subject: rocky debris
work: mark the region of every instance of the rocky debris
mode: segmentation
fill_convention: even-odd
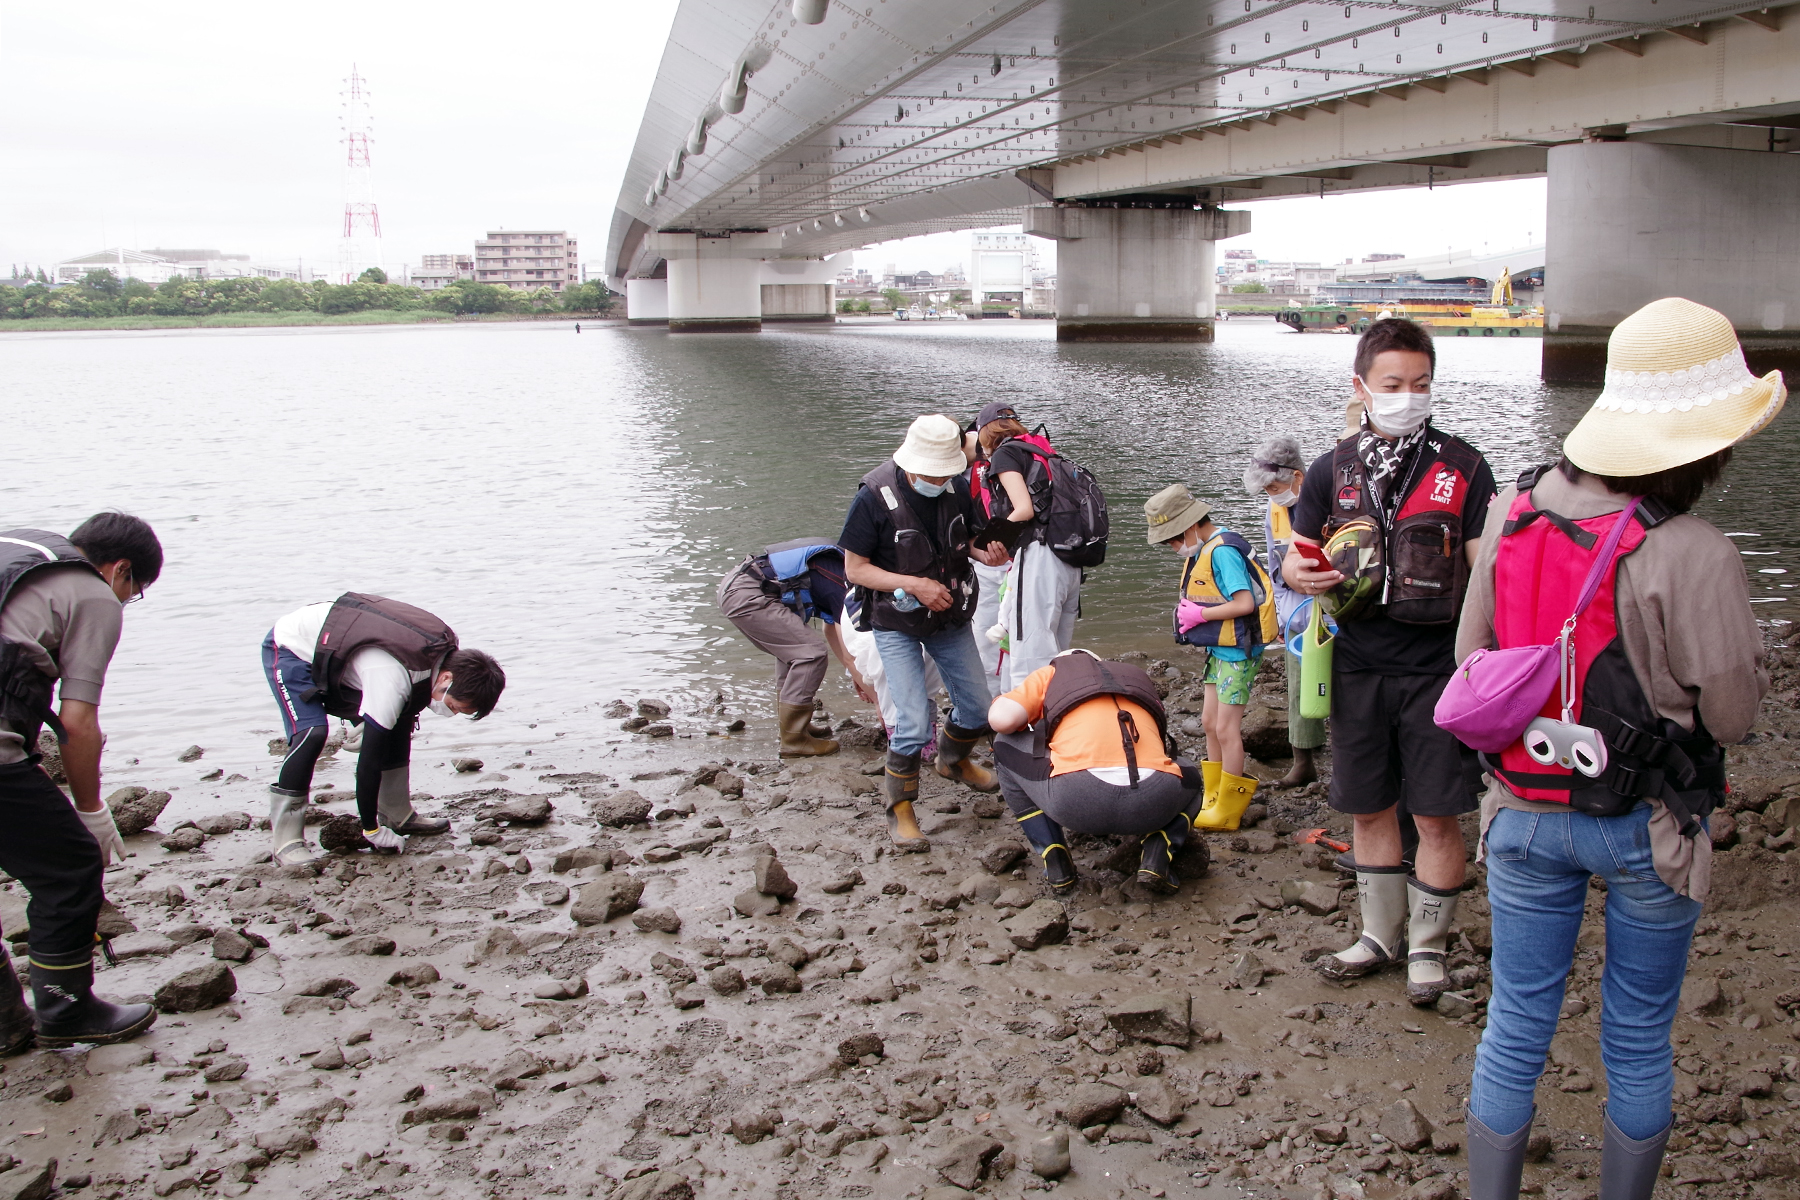
[[[611,847],[580,846],[559,851],[553,861],[551,870],[556,873],[565,873],[586,868],[596,867],[603,871],[611,869],[612,851]]]
[[[772,962],[757,973],[755,981],[767,995],[788,994],[799,993],[802,989],[802,982],[796,970],[784,963]]]
[[[387,979],[388,985],[415,988],[425,987],[440,980],[440,974],[436,966],[428,962],[420,962],[407,965],[393,972]]]
[[[465,1121],[477,1119],[491,1102],[491,1094],[469,1089],[461,1094],[429,1099],[401,1114],[400,1125],[431,1124],[447,1121]]]
[[[602,924],[637,909],[645,886],[644,881],[623,872],[613,872],[599,880],[584,885],[577,894],[569,915],[574,922],[581,925]]]
[[[372,848],[363,835],[359,817],[356,813],[333,814],[320,828],[319,841],[321,848],[328,852],[344,854]]]
[[[1681,1011],[1696,1016],[1715,1016],[1727,1010],[1728,1001],[1717,978],[1689,977],[1681,989],[1679,1005]]]
[[[646,932],[679,933],[682,926],[681,918],[673,908],[660,907],[660,908],[637,909],[632,918],[635,927]]]
[[[66,785],[68,781],[62,760],[61,747],[51,732],[47,730],[39,734],[38,748],[41,758],[39,766],[52,781],[60,785]]]
[[[685,1176],[670,1171],[656,1170],[625,1182],[612,1192],[609,1200],[693,1200],[695,1193],[692,1185]]]
[[[1186,1101],[1172,1086],[1160,1076],[1152,1076],[1137,1083],[1137,1091],[1132,1094],[1132,1101],[1138,1111],[1151,1121],[1166,1127],[1180,1120],[1186,1114]]]
[[[1401,1194],[1400,1200],[1460,1200],[1461,1190],[1450,1175],[1436,1175],[1420,1181],[1414,1184]]]
[[[390,956],[398,949],[395,940],[384,935],[368,934],[348,938],[341,944],[341,952],[347,955]]]
[[[1067,1174],[1071,1167],[1069,1137],[1067,1129],[1057,1129],[1047,1136],[1033,1141],[1032,1146],[1031,1170],[1039,1177],[1047,1179],[1057,1179]]]
[[[4,1155],[10,1169],[0,1173],[0,1200],[47,1200],[56,1190],[57,1159],[49,1158],[16,1165],[11,1155]]]
[[[1316,882],[1290,880],[1283,883],[1280,888],[1280,902],[1286,906],[1298,906],[1314,916],[1324,916],[1339,910],[1342,895],[1336,888]]]
[[[738,968],[728,965],[722,965],[710,969],[707,974],[707,984],[715,992],[723,996],[735,995],[743,991],[747,984]]]
[[[978,860],[983,868],[994,875],[1000,875],[1010,870],[1025,854],[1025,848],[1015,838],[993,844],[979,854]]]
[[[238,989],[234,974],[224,963],[216,961],[191,968],[176,975],[157,989],[154,998],[155,1007],[164,1012],[195,1012],[215,1007],[230,999]]]
[[[1412,1152],[1430,1144],[1434,1127],[1418,1110],[1410,1100],[1402,1098],[1382,1111],[1376,1130],[1402,1150]]]
[[[1004,1148],[1004,1144],[985,1134],[958,1133],[930,1158],[931,1166],[949,1183],[962,1189],[973,1189],[985,1175],[989,1164]]]
[[[113,956],[121,961],[139,958],[167,956],[177,950],[177,943],[162,934],[138,932],[110,940]]]
[[[190,763],[200,760],[205,752],[203,748],[196,744],[188,747],[177,756],[177,761],[183,763]]]
[[[755,890],[764,895],[789,900],[796,895],[798,888],[777,858],[773,854],[757,856],[754,865]]]
[[[753,889],[748,889],[737,894],[733,899],[733,907],[741,915],[747,917],[767,917],[779,915],[781,904],[779,897],[767,895]]]
[[[613,827],[624,827],[648,822],[652,809],[651,801],[633,789],[624,789],[619,791],[592,798],[588,806],[590,815],[603,825]]]
[[[854,1065],[866,1056],[872,1055],[879,1058],[885,1055],[885,1043],[881,1035],[873,1032],[864,1032],[852,1035],[842,1040],[837,1047],[837,1057],[847,1065]]]
[[[490,928],[477,939],[471,949],[471,956],[475,961],[524,954],[525,948],[519,937],[509,929],[501,928]]]
[[[196,827],[189,825],[177,829],[159,841],[160,846],[165,850],[173,852],[185,852],[199,849],[206,840],[206,835]]]
[[[1108,1023],[1122,1035],[1142,1041],[1186,1049],[1192,1041],[1191,1012],[1191,998],[1186,992],[1157,992],[1133,996],[1110,1007],[1106,1013]]]
[[[128,1042],[119,1044],[99,1046],[89,1051],[85,1061],[85,1071],[93,1076],[122,1072],[154,1061],[154,1053],[149,1047],[137,1042]]]
[[[766,957],[772,961],[780,963],[797,970],[805,965],[811,960],[811,956],[804,948],[787,937],[783,936],[771,940],[765,950]]]
[[[1128,1101],[1127,1093],[1111,1084],[1092,1082],[1077,1086],[1062,1106],[1063,1115],[1070,1125],[1083,1129],[1093,1125],[1109,1123],[1117,1118]]]
[[[547,1000],[567,1000],[580,998],[588,994],[589,988],[585,978],[579,977],[573,980],[553,979],[540,981],[533,985],[532,993],[535,998]]]
[[[1040,899],[1031,904],[1003,924],[1010,942],[1021,950],[1029,951],[1065,940],[1069,929],[1067,911],[1060,902],[1049,899]]]
[[[732,1115],[729,1121],[729,1133],[741,1143],[747,1145],[754,1144],[773,1134],[782,1122],[781,1114],[775,1110],[763,1108],[746,1108]]]
[[[302,985],[297,991],[298,995],[310,997],[328,997],[346,998],[359,990],[359,986],[355,981],[339,976],[327,976],[314,979]]]
[[[128,837],[141,833],[153,825],[171,799],[170,792],[154,791],[138,786],[127,786],[112,793],[105,799],[122,836]]]
[[[245,962],[251,958],[258,947],[256,940],[246,933],[230,929],[221,929],[213,935],[211,949],[212,956],[216,959],[232,962]]]
[[[552,816],[552,805],[549,798],[539,795],[518,795],[490,809],[487,814],[497,821],[531,825],[542,824]]]
[[[1006,889],[1004,885],[992,875],[978,874],[967,877],[958,887],[958,892],[966,902],[977,902],[993,904]]]
[[[660,700],[648,698],[643,698],[638,700],[636,707],[637,715],[654,720],[659,720],[669,716],[671,709],[669,704]]]
[[[1247,951],[1233,958],[1227,979],[1231,986],[1247,990],[1259,988],[1271,970],[1254,951]]]
[[[452,769],[458,773],[467,774],[478,773],[484,769],[485,764],[482,759],[474,757],[453,757],[450,761]]]

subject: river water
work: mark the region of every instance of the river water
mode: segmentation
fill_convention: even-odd
[[[131,609],[105,697],[109,778],[126,783],[162,770],[191,742],[208,746],[207,766],[267,771],[263,742],[280,728],[258,661],[259,641],[279,614],[353,589],[401,597],[444,616],[467,644],[494,652],[510,675],[503,708],[477,728],[457,723],[465,744],[511,745],[548,733],[599,736],[599,708],[614,697],[666,696],[682,711],[721,691],[733,710],[767,717],[772,663],[739,637],[711,604],[716,581],[752,548],[795,536],[834,537],[859,477],[893,451],[913,416],[941,411],[966,421],[987,400],[1005,399],[1099,477],[1111,500],[1115,533],[1107,564],[1091,573],[1077,644],[1165,653],[1175,560],[1141,540],[1141,501],[1166,483],[1183,479],[1258,544],[1262,510],[1240,486],[1246,454],[1266,434],[1290,432],[1311,455],[1327,449],[1340,425],[1354,340],[1242,319],[1221,325],[1214,345],[1058,345],[1050,321],[772,327],[758,335],[685,335],[591,323],[578,336],[568,323],[0,335],[0,367],[13,434],[0,477],[0,523],[68,531],[95,510],[117,506],[152,521],[169,552],[163,580]],[[1501,480],[1550,455],[1595,393],[1539,381],[1537,340],[1441,340],[1435,419],[1485,450]],[[1796,547],[1792,416],[1748,444],[1701,514],[1740,537],[1761,617],[1789,619]],[[839,714],[858,707],[835,667],[824,695]]]

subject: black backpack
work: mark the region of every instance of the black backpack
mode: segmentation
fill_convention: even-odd
[[[1095,567],[1104,563],[1110,524],[1105,494],[1091,472],[1052,449],[1041,425],[1030,438],[1011,438],[1033,455],[1038,467],[1026,481],[1036,501],[1047,482],[1050,496],[1049,506],[1034,520],[1045,529],[1045,542],[1062,561],[1079,568]],[[996,501],[995,510],[998,514],[1003,491],[991,480],[987,483]]]

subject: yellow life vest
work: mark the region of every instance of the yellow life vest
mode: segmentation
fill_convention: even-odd
[[[1255,607],[1250,614],[1228,621],[1209,620],[1184,633],[1177,632],[1176,641],[1203,647],[1230,647],[1252,652],[1279,639],[1279,626],[1271,577],[1248,542],[1234,531],[1219,529],[1201,548],[1194,558],[1185,563],[1182,584],[1182,596],[1199,604],[1213,607],[1229,600],[1214,579],[1212,554],[1223,545],[1239,552],[1245,561]]]

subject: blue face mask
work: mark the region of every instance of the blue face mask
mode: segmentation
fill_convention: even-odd
[[[918,494],[928,498],[938,497],[946,491],[950,485],[948,479],[943,483],[931,483],[922,478],[911,480],[911,485]]]

